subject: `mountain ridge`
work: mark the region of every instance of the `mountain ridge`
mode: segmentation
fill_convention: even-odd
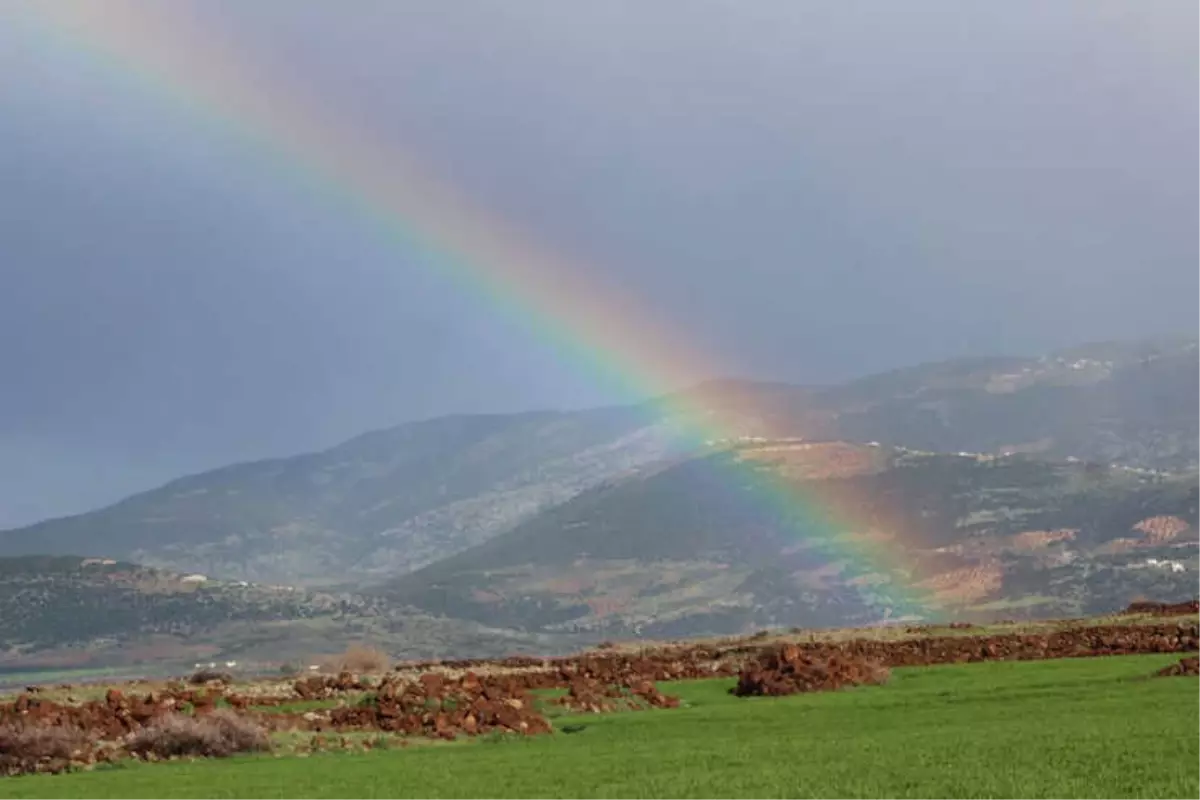
[[[440,557],[421,554],[422,525],[429,515],[450,508],[467,520],[519,518],[567,497],[582,487],[662,457],[669,451],[660,434],[629,409],[566,414],[558,412],[442,418],[357,437],[322,452],[238,464],[179,479],[94,512],[44,522],[0,534],[0,555],[91,552],[97,539],[104,542],[102,555],[119,557],[154,566],[269,582],[301,582],[314,575],[323,580],[348,577],[337,570],[370,557],[370,549],[353,551],[367,537],[403,533],[408,547],[396,569]],[[317,568],[282,568],[276,563],[302,547],[316,551]],[[245,558],[236,538],[245,528],[257,533],[259,549]],[[534,451],[521,443],[541,437],[549,442]],[[474,532],[468,529],[457,534],[468,545]],[[453,533],[452,525],[440,528],[441,534]],[[273,547],[272,537],[288,541]],[[172,537],[162,541],[160,530]]]
[[[644,404],[583,410],[448,416],[367,432],[319,452],[241,463],[183,477],[98,510],[0,532],[0,555],[90,553],[167,569],[261,582],[306,585],[375,582],[423,567],[500,535],[589,489],[662,469],[694,451],[675,440],[677,395]],[[733,436],[872,442],[939,452],[1021,452],[1052,460],[1071,458],[1165,470],[1191,469],[1197,462],[1197,418],[1200,378],[1194,338],[1086,344],[1040,357],[969,358],[918,365],[826,387],[797,387],[776,382],[714,381],[685,391],[688,406],[719,414]]]

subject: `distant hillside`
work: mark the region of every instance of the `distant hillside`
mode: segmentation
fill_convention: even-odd
[[[87,553],[232,579],[299,584],[351,580],[405,572],[470,546],[592,486],[663,458],[669,451],[665,435],[641,409],[623,408],[579,412],[449,417],[366,434],[324,452],[238,465],[187,477],[94,512],[0,533],[0,555]]]
[[[937,452],[1023,452],[1057,460],[1073,457],[1088,461],[1158,469],[1192,469],[1197,466],[1200,437],[1200,355],[1195,338],[1186,339],[1086,345],[1038,358],[984,358],[955,360],[907,368],[824,389],[798,389],[781,385],[720,382],[699,389],[711,406],[725,410],[754,409],[746,419],[747,432],[773,437],[802,436],[817,440],[870,441]]]
[[[229,579],[307,585],[372,583],[431,564],[511,530],[579,494],[657,472],[686,455],[672,446],[670,403],[562,413],[448,417],[370,433],[323,452],[239,465],[184,478],[101,510],[0,533],[0,556],[85,553]],[[1181,471],[1196,468],[1200,387],[1196,340],[1091,345],[1040,358],[965,359],[915,367],[823,389],[737,381],[714,382],[691,390],[695,403],[733,419],[728,435],[883,443],[939,452],[1021,452],[1052,460],[1068,458]],[[678,505],[693,502],[686,494],[663,501]]]
[[[0,558],[0,671],[35,667],[154,666],[175,665],[178,670],[193,661],[235,660],[244,667],[285,662],[304,663],[323,654],[339,652],[352,642],[369,641],[398,657],[422,658],[479,653],[501,655],[521,651],[553,650],[556,643],[512,632],[490,630],[468,622],[434,619],[413,609],[362,595],[317,593],[236,582],[218,582],[116,561],[71,557]]]
[[[899,580],[930,600],[932,616],[974,617],[1067,615],[1115,610],[1141,595],[1172,598],[1194,594],[1197,568],[1197,479],[1075,463],[1052,463],[1020,456],[989,458],[914,453],[854,445],[769,442],[689,461],[647,477],[589,491],[520,525],[516,530],[388,584],[391,597],[437,614],[527,630],[606,631],[613,635],[677,636],[735,632],[773,625],[846,625],[878,621],[890,597],[904,597],[903,587],[886,583],[883,575],[855,575],[853,550],[899,547],[912,564],[911,573]],[[819,500],[789,508],[763,502],[753,490],[765,470],[796,486],[797,495]],[[814,505],[840,519],[860,521],[832,548],[808,515]]]
[[[740,632],[774,626],[845,626],[908,614],[905,588],[928,603],[917,610],[922,616],[985,620],[1104,613],[1140,598],[1181,599],[1194,595],[1197,571],[1197,476],[1010,457],[939,455],[852,444],[766,441],[687,459],[591,489],[529,518],[514,530],[380,586],[353,592],[330,592],[213,579],[109,560],[51,556],[0,558],[0,671],[40,666],[159,665],[211,660],[256,663],[303,662],[365,640],[399,657],[496,656],[518,652],[555,653],[604,639],[639,635],[662,638]],[[861,569],[855,552],[889,552],[889,547],[904,556],[883,564],[909,562],[897,577]],[[765,502],[757,491],[765,475],[776,477],[810,500],[794,504]],[[823,514],[855,522],[830,539],[828,529],[813,523]]]
[[[188,636],[230,621],[262,621],[310,617],[332,612],[334,603],[316,604],[306,594],[231,584],[212,585],[199,576],[189,580],[187,576],[109,560],[40,556],[0,559],[0,642],[9,653],[67,643],[126,638],[131,634]]]

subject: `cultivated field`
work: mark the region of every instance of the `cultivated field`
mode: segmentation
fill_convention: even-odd
[[[1144,615],[1117,620],[1064,622],[1041,630],[917,630],[886,636],[791,636],[638,649],[611,649],[563,659],[405,666],[373,677],[350,672],[282,681],[139,684],[26,692],[0,706],[0,725],[9,732],[9,756],[0,731],[0,764],[9,772],[66,770],[65,774],[0,777],[0,795],[11,797],[713,797],[881,796],[1200,797],[1200,754],[1194,657],[1200,629],[1194,614],[1182,617]],[[11,743],[45,730],[86,731],[99,745],[73,740],[66,750],[20,762]]]

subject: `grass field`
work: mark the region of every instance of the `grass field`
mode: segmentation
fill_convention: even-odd
[[[896,670],[890,685],[774,699],[738,699],[727,694],[731,679],[665,684],[662,689],[683,699],[684,708],[619,714],[557,717],[554,725],[586,724],[581,732],[525,739],[487,740],[358,754],[320,754],[305,758],[260,757],[163,765],[133,765],[85,773],[0,779],[0,797],[1071,797],[1200,797],[1198,695],[1196,679],[1146,677],[1179,656],[1135,656],[1018,663],[1001,662]]]
[[[0,694],[5,694],[5,689],[15,689],[31,684],[44,684],[109,680],[117,679],[130,674],[130,669],[112,668],[86,668],[50,670],[52,669],[0,672]]]

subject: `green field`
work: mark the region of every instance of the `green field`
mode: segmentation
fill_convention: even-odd
[[[1200,797],[1200,730],[1197,681],[1191,678],[1147,678],[1155,670],[1178,656],[1136,656],[1021,663],[994,663],[897,670],[890,685],[777,699],[739,699],[728,695],[729,679],[666,684],[663,690],[682,697],[684,708],[619,714],[557,717],[554,725],[584,724],[582,732],[524,739],[487,740],[358,754],[320,754],[305,758],[260,757],[163,765],[135,765],[67,775],[0,779],[0,797],[1038,797]]]
[[[109,679],[114,680],[135,672],[134,670],[115,668],[79,668],[77,669],[52,669],[0,672],[0,689],[7,687],[22,687],[30,684],[77,683]]]

